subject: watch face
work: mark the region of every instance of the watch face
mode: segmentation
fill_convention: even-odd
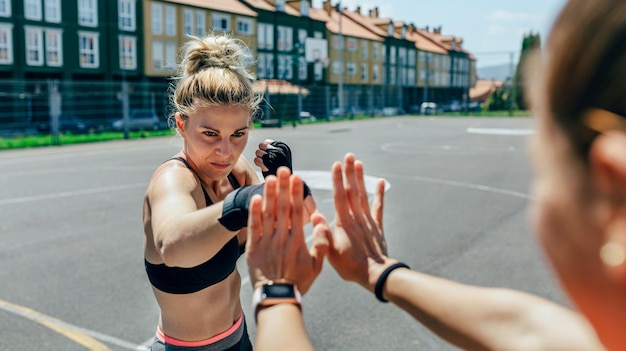
[[[288,284],[275,284],[271,285],[264,285],[262,288],[262,296],[265,298],[295,298],[294,285]]]

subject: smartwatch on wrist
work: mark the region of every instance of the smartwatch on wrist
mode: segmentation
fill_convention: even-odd
[[[272,283],[271,282],[263,285],[255,290],[253,294],[252,308],[256,316],[260,308],[284,303],[296,305],[297,307],[301,309],[301,295],[297,288],[294,284]]]

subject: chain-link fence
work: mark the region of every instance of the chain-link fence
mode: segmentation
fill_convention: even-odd
[[[0,111],[0,136],[45,135],[100,133],[106,131],[158,130],[168,128],[169,99],[168,82],[152,83],[124,82],[68,82],[52,80],[31,81],[17,81],[5,80],[0,82],[0,102],[3,107]],[[257,121],[267,126],[302,123],[315,120],[328,120],[365,115],[375,116],[399,114],[405,111],[401,90],[395,87],[365,86],[355,86],[347,85],[342,87],[322,85],[300,86],[283,81],[273,81],[261,86],[255,85],[256,92],[265,96]]]

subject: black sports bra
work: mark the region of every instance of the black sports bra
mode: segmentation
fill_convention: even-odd
[[[223,280],[231,274],[235,269],[237,260],[244,251],[239,247],[237,237],[233,237],[211,258],[205,262],[197,266],[189,268],[173,267],[166,266],[164,263],[158,264],[153,264],[144,259],[145,267],[149,280],[153,286],[159,290],[169,293],[176,294],[184,294],[193,293],[215,284]],[[227,176],[234,189],[238,189],[240,185],[232,173]],[[210,206],[212,202],[207,192],[201,184],[202,189],[205,197],[206,207]],[[177,160],[185,164],[186,167],[193,171],[184,158],[177,157],[166,161]]]

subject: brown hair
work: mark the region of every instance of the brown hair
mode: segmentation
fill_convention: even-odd
[[[175,112],[180,112],[186,121],[190,113],[199,108],[212,105],[231,104],[247,108],[251,111],[250,121],[258,111],[260,97],[255,96],[252,86],[254,76],[247,70],[248,62],[252,62],[252,57],[245,43],[239,39],[225,35],[209,35],[203,38],[191,36],[182,48],[182,59],[178,67],[178,72],[170,88],[172,92],[170,100],[174,112],[170,116],[171,121]]]
[[[536,79],[536,90],[531,102],[540,104],[543,112],[548,113],[565,130],[579,156],[586,157],[595,133],[584,126],[583,119],[587,111],[594,108],[606,110],[622,116],[626,116],[626,0],[569,0],[555,21],[546,45],[542,67],[528,80]]]

